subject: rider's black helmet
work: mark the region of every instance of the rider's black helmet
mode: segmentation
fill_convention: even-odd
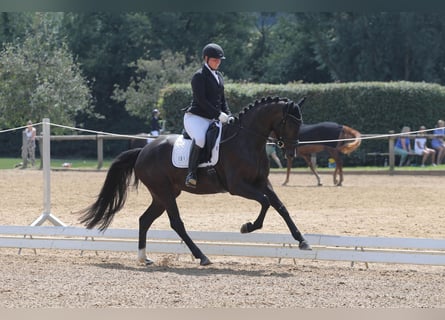
[[[203,57],[208,56],[206,57],[212,58],[225,59],[224,52],[222,48],[217,44],[213,43],[209,43],[204,47],[202,51],[202,55]]]

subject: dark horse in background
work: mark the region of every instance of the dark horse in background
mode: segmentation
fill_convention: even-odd
[[[353,128],[333,122],[322,122],[314,124],[303,124],[300,128],[300,143],[295,153],[298,156],[302,157],[310,168],[312,172],[316,177],[318,186],[322,185],[320,177],[313,164],[310,158],[312,153],[318,153],[326,150],[334,160],[336,165],[333,176],[334,185],[341,186],[343,181],[343,163],[342,154],[348,155],[357,149],[361,143],[361,133]],[[287,156],[287,169],[286,178],[282,185],[286,185],[289,181],[290,172],[294,156]],[[317,140],[321,142],[316,143]]]
[[[312,250],[292,220],[288,211],[275,193],[269,180],[269,162],[265,148],[269,134],[273,132],[288,154],[293,154],[298,143],[300,126],[302,121],[300,104],[286,99],[274,98],[263,98],[241,111],[233,123],[223,125],[221,138],[219,160],[212,170],[205,168],[198,168],[198,184],[195,189],[184,186],[188,168],[177,168],[172,163],[172,151],[174,143],[179,135],[170,135],[160,136],[143,147],[125,151],[118,155],[109,168],[105,181],[96,201],[82,212],[80,220],[88,229],[99,225],[99,230],[105,230],[110,224],[115,214],[124,206],[127,196],[127,190],[134,172],[134,185],[141,181],[151,194],[152,202],[139,219],[139,234],[138,255],[139,261],[148,264],[153,263],[146,255],[147,232],[154,221],[166,210],[172,228],[186,244],[196,259],[200,259],[200,265],[207,265],[211,263],[189,236],[180,215],[176,200],[182,191],[198,194],[210,194],[226,192],[256,201],[261,205],[260,213],[254,222],[242,225],[241,232],[248,233],[261,228],[267,211],[271,205],[285,221],[294,239],[298,241],[300,250]]]

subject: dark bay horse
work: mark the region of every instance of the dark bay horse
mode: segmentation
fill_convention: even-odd
[[[302,157],[310,168],[312,172],[316,177],[318,186],[322,185],[320,177],[315,168],[310,158],[312,153],[318,153],[326,150],[334,160],[336,165],[333,176],[334,185],[341,186],[343,181],[343,162],[341,154],[348,155],[357,149],[361,143],[361,135],[359,131],[350,127],[332,122],[322,122],[314,124],[303,124],[300,128],[300,144],[296,150],[296,156]],[[291,170],[293,157],[287,157],[287,169],[286,178],[282,185],[286,185],[289,181],[290,171]],[[311,143],[311,141],[321,141],[318,143]]]
[[[275,193],[269,180],[269,163],[265,149],[268,136],[272,131],[288,153],[292,155],[298,143],[300,126],[302,121],[300,104],[289,100],[269,97],[250,105],[240,112],[234,122],[223,126],[220,147],[219,162],[210,170],[203,168],[198,169],[198,184],[195,189],[184,186],[188,168],[177,168],[172,163],[172,151],[174,143],[179,135],[170,135],[160,136],[142,148],[137,148],[125,151],[118,155],[109,168],[105,181],[96,201],[82,212],[80,220],[88,229],[99,225],[99,230],[105,230],[110,224],[115,214],[124,206],[127,196],[127,191],[133,175],[135,187],[140,180],[151,194],[152,202],[139,219],[139,230],[138,259],[148,265],[153,263],[146,255],[146,246],[147,232],[154,221],[166,210],[171,226],[188,247],[196,259],[200,259],[200,265],[207,265],[211,263],[188,235],[178,209],[176,198],[184,191],[196,194],[211,194],[225,192],[256,201],[261,205],[260,213],[254,222],[249,222],[241,226],[241,233],[248,233],[261,228],[267,211],[271,205],[285,221],[294,239],[298,241],[300,250],[312,250],[292,220],[288,211]]]

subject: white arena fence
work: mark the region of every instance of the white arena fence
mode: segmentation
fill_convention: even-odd
[[[283,258],[340,261],[372,263],[386,263],[428,265],[445,265],[445,239],[407,238],[366,237],[357,237],[311,234],[305,235],[312,247],[312,251],[298,250],[298,244],[291,235],[283,234],[261,233],[244,234],[232,232],[214,232],[192,231],[188,233],[206,255],[227,256],[264,257],[283,259]],[[138,230],[128,229],[108,229],[103,232],[96,229],[91,230],[79,227],[59,226],[0,226],[0,248],[81,250],[133,252],[137,253]],[[149,253],[191,254],[189,250],[173,230],[149,230],[148,235],[147,249]]]

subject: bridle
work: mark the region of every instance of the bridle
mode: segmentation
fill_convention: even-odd
[[[278,132],[278,136],[275,140],[276,145],[280,148],[284,148],[286,144],[287,145],[292,145],[293,147],[297,147],[299,143],[299,139],[295,139],[285,138],[283,135],[284,128],[289,120],[293,121],[294,122],[298,124],[296,125],[301,125],[302,121],[300,106],[300,103],[304,101],[300,100],[296,105],[296,106],[299,110],[300,118],[297,117],[290,113],[290,103],[287,103],[286,107],[283,111],[284,115],[283,114],[283,118],[280,123],[280,127]]]

